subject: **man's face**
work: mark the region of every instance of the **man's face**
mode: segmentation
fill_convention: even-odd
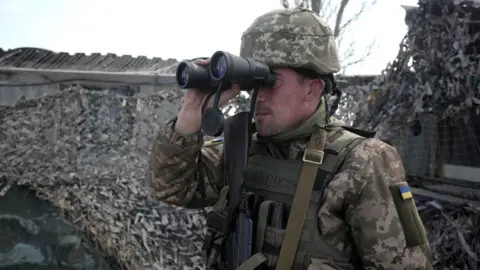
[[[277,82],[273,88],[260,88],[256,102],[255,116],[257,132],[260,136],[271,136],[290,131],[296,128],[309,118],[316,110],[324,85],[323,81],[319,79],[307,79],[301,80],[295,71],[291,69],[283,68],[273,70],[277,75]]]

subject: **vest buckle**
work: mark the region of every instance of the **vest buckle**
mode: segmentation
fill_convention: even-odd
[[[320,165],[323,163],[324,155],[324,151],[312,149],[307,149],[309,148],[305,149],[303,156],[303,162],[306,162],[318,165]]]

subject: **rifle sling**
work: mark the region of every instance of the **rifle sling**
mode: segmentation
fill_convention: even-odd
[[[294,197],[286,228],[285,236],[283,241],[276,266],[276,270],[288,270],[292,267],[297,251],[298,247],[313,188],[318,169],[318,166],[322,165],[324,154],[324,149],[326,138],[326,130],[319,128],[311,137],[305,150],[303,157],[303,165]]]
[[[267,261],[267,259],[265,255],[261,252],[258,252],[245,261],[239,266],[234,270],[250,270],[257,269],[263,262]]]

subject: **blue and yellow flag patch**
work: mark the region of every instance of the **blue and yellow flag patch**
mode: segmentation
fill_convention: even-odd
[[[212,142],[223,142],[224,138],[222,137],[218,137],[214,139],[213,138]]]
[[[409,199],[413,197],[410,189],[408,185],[409,184],[406,184],[399,187],[399,188],[401,195],[404,200]]]
[[[224,142],[224,138],[222,137],[218,137],[216,138],[215,138],[211,140],[205,142],[204,145],[205,146],[212,146],[220,144]]]

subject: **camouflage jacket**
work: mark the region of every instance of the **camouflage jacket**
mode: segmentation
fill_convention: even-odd
[[[423,244],[409,244],[408,238],[417,237],[404,228],[409,226],[402,223],[389,190],[392,187],[405,183],[405,173],[400,157],[394,148],[377,139],[366,139],[353,149],[337,173],[326,187],[324,202],[318,214],[319,220],[319,231],[326,241],[338,250],[359,258],[365,269],[431,269],[430,248],[424,236]],[[154,197],[168,203],[187,207],[191,202],[201,200],[210,204],[214,203],[223,184],[217,175],[222,149],[221,145],[203,146],[204,142],[201,133],[183,137],[173,131],[174,119],[166,124],[154,140],[150,164],[149,181]],[[307,140],[294,140],[277,146],[284,154],[284,158],[301,159]],[[328,133],[327,144],[339,136],[340,129]],[[413,231],[425,231],[420,220],[420,227]],[[202,156],[198,164],[199,152]],[[201,174],[205,178],[199,180]]]

